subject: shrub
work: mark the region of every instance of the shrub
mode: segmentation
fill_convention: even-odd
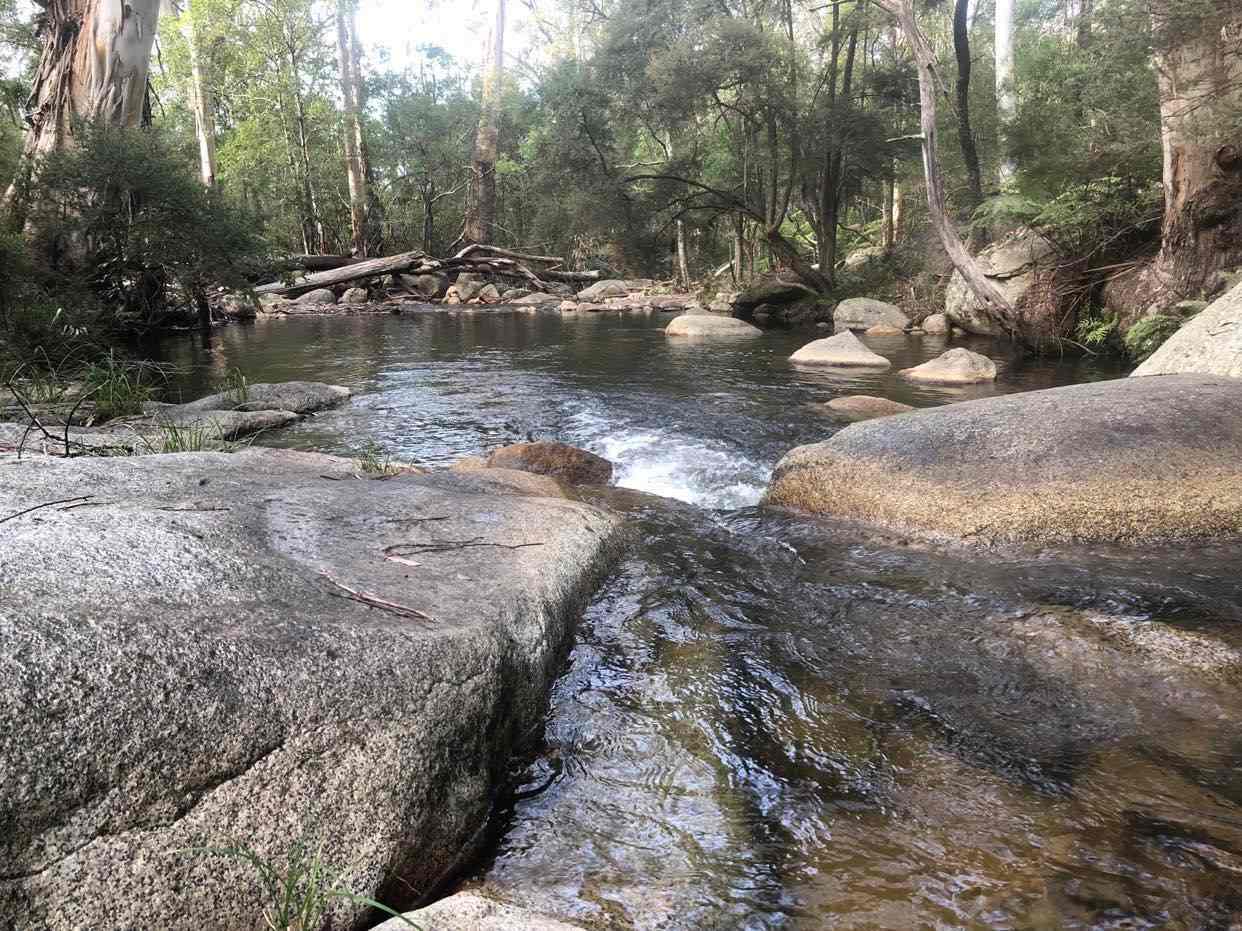
[[[1136,362],[1142,362],[1148,358],[1186,322],[1184,318],[1158,314],[1144,318],[1133,325],[1124,338],[1125,349]]]

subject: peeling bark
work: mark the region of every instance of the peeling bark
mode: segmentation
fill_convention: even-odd
[[[21,179],[28,177],[37,158],[69,146],[79,123],[97,122],[114,127],[136,128],[143,120],[150,56],[158,25],[161,0],[47,0],[39,29],[42,50],[28,105],[28,129],[23,148],[23,167],[5,199],[8,206],[17,207]]]

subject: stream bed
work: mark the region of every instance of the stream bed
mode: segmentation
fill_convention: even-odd
[[[1081,359],[1019,359],[998,343],[971,344],[1000,364],[998,383],[965,389],[912,386],[894,373],[943,352],[944,340],[901,336],[866,341],[894,362],[892,373],[845,376],[792,370],[785,359],[816,332],[777,332],[739,343],[683,343],[662,336],[663,317],[418,312],[400,316],[274,320],[161,343],[160,356],[182,368],[175,387],[188,399],[210,391],[234,368],[254,382],[304,378],[348,385],[356,398],[262,441],[349,455],[374,442],[393,458],[435,465],[526,438],[558,439],[596,451],[617,463],[617,488],[591,494],[629,515],[637,529],[629,554],[589,605],[552,698],[543,743],[513,772],[519,800],[503,813],[494,849],[468,881],[544,913],[594,927],[622,929],[913,928],[1232,928],[1242,918],[1242,546],[1201,546],[1132,551],[1105,548],[993,551],[941,547],[756,507],[773,465],[790,447],[823,439],[842,427],[818,406],[840,394],[879,394],[920,407],[1121,375]]]

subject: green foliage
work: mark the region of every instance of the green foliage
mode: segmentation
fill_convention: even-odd
[[[1080,319],[1076,328],[1075,337],[1078,342],[1091,349],[1096,349],[1104,346],[1117,334],[1119,322],[1115,315],[1087,314]]]
[[[33,251],[47,293],[87,294],[109,311],[115,324],[130,327],[156,324],[172,305],[197,306],[211,285],[245,289],[255,262],[267,253],[251,219],[217,193],[204,189],[195,176],[194,169],[157,132],[81,127],[76,147],[43,159],[27,192],[32,227],[39,232]]]
[[[141,436],[140,439],[149,454],[164,454],[202,451],[216,448],[216,435],[209,425],[199,424],[187,426],[170,422],[160,424],[154,437]]]
[[[97,421],[104,421],[143,413],[146,402],[150,400],[155,390],[152,382],[164,374],[158,367],[150,363],[134,362],[119,359],[110,351],[100,362],[90,364],[85,373],[86,390],[94,404]]]
[[[233,404],[239,407],[249,401],[249,384],[246,375],[238,367],[233,367],[228,370],[220,386],[220,392],[228,395]]]
[[[1162,188],[1157,184],[1137,185],[1128,178],[1105,177],[1072,186],[1045,205],[1029,222],[1057,245],[1064,254],[1089,258],[1108,249],[1112,255],[1124,253],[1124,245],[1145,242],[1159,227],[1162,211]]]
[[[972,229],[990,231],[998,227],[1009,228],[1028,225],[1035,221],[1041,214],[1041,206],[1031,199],[1015,194],[999,194],[987,199],[974,210],[971,219]]]
[[[290,848],[286,862],[282,864],[265,859],[247,847],[241,845],[225,848],[208,848],[194,849],[187,852],[222,856],[243,862],[254,868],[266,899],[263,920],[268,931],[319,931],[329,926],[333,909],[338,903],[365,907],[383,912],[417,931],[420,927],[390,908],[368,897],[353,893],[346,885],[346,871],[324,859],[322,846],[312,851],[300,841]]]
[[[385,450],[376,442],[370,440],[360,451],[356,462],[358,470],[364,474],[374,477],[386,477],[398,474],[400,469],[392,463],[391,459]]]
[[[1175,333],[1179,330],[1186,320],[1181,317],[1157,314],[1142,319],[1133,325],[1126,334],[1124,340],[1125,349],[1135,362],[1142,362],[1148,358]]]

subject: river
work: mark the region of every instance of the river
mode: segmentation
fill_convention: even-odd
[[[826,438],[842,426],[819,406],[839,394],[876,393],[920,407],[1120,375],[1090,360],[1016,358],[1003,344],[978,343],[1001,367],[997,384],[966,389],[914,387],[893,374],[943,351],[943,340],[900,336],[867,341],[894,362],[893,373],[844,376],[795,370],[784,360],[815,333],[779,332],[738,343],[685,343],[664,338],[658,316],[424,312],[397,316],[276,320],[163,342],[160,355],[183,369],[174,386],[188,399],[207,392],[235,367],[254,382],[303,378],[349,385],[358,396],[264,441],[349,455],[374,442],[395,458],[434,465],[527,437],[561,439],[613,459],[619,488],[597,494],[602,504],[628,512],[637,530],[631,551],[590,604],[551,700],[544,739],[514,767],[515,801],[499,816],[493,850],[467,881],[540,911],[596,927],[621,929],[914,928],[1229,928],[1242,920],[1242,547],[1170,547],[1154,553],[1102,548],[981,551],[938,546],[756,507],[773,464],[789,447]]]

